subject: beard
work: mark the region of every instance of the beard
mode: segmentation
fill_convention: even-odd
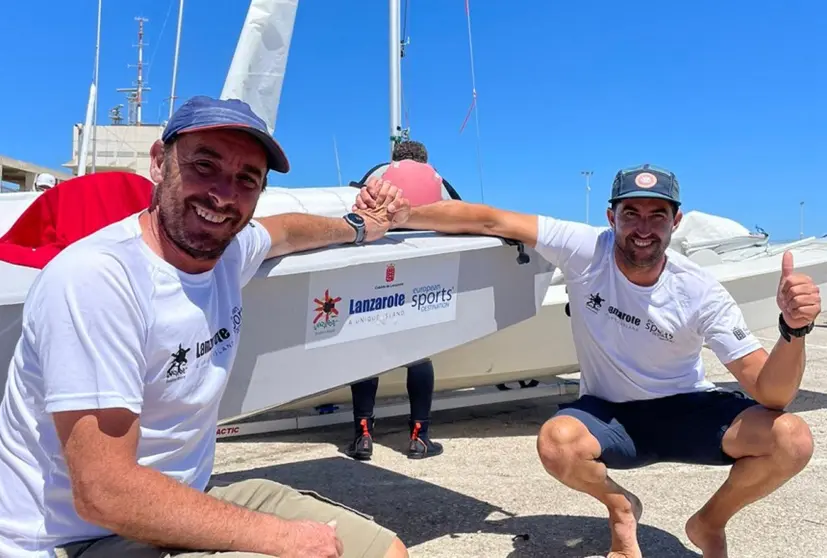
[[[252,214],[245,218],[235,209],[230,210],[217,208],[209,197],[195,195],[184,198],[180,195],[180,188],[176,188],[168,172],[165,171],[163,181],[157,185],[153,204],[157,207],[159,224],[165,236],[178,248],[192,258],[202,261],[211,261],[219,258],[235,237],[251,219]],[[193,207],[194,203],[210,211],[228,217],[225,221],[219,225],[211,224],[198,215]]]
[[[669,243],[669,239],[662,239],[655,237],[649,238],[652,242],[649,246],[643,247],[637,246],[630,235],[623,239],[616,238],[615,242],[618,249],[626,262],[635,267],[642,268],[649,268],[660,264]]]

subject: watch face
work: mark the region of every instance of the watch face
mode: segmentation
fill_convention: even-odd
[[[362,216],[358,214],[354,213],[352,213],[348,215],[349,219],[357,225],[361,225],[364,224],[364,220]]]

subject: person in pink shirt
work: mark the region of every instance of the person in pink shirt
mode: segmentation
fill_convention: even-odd
[[[412,206],[424,205],[442,200],[442,192],[443,182],[441,177],[435,169],[429,164],[412,160],[391,161],[387,169],[382,175],[383,179],[389,181],[396,186],[406,192]]]
[[[368,172],[362,182],[351,184],[360,188],[374,175],[390,182],[402,191],[413,207],[433,203],[447,197],[452,197],[452,189],[446,189],[441,176],[428,162],[427,151],[422,143],[413,141],[403,141],[396,145],[390,163],[376,166]],[[443,451],[442,445],[431,440],[429,434],[430,416],[434,387],[434,371],[432,362],[427,358],[407,365],[407,388],[411,412],[409,422],[410,439],[407,454],[410,459],[420,459],[440,455]],[[346,455],[357,460],[370,460],[373,450],[374,414],[379,378],[375,377],[351,385],[355,434],[354,440],[345,449]]]

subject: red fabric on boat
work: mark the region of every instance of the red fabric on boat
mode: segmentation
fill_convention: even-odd
[[[64,248],[108,225],[123,219],[148,207],[151,200],[153,186],[152,182],[137,174],[124,172],[100,172],[77,177],[61,183],[39,195],[0,239],[0,260],[19,265],[41,269]]]

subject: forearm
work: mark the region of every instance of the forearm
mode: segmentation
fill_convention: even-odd
[[[272,248],[268,256],[272,257],[290,253],[321,248],[336,244],[353,242],[356,238],[356,230],[342,218],[335,218],[299,213],[287,213],[257,219],[270,233],[272,240]]]
[[[434,230],[446,233],[491,235],[496,227],[496,220],[494,211],[489,206],[465,202],[457,200],[445,200],[412,208],[409,219],[399,226],[401,228],[423,230]]]
[[[87,493],[84,518],[124,537],[163,547],[191,549],[208,549],[216,551],[234,551],[278,555],[285,551],[288,532],[288,523],[272,515],[256,512],[218,499],[182,484],[163,474],[136,464],[130,471],[117,473],[117,479],[99,478],[92,482]]]
[[[782,409],[791,403],[797,394],[803,377],[806,361],[805,342],[804,338],[794,338],[789,342],[781,337],[773,348],[759,374],[756,383],[756,400],[769,408]]]

